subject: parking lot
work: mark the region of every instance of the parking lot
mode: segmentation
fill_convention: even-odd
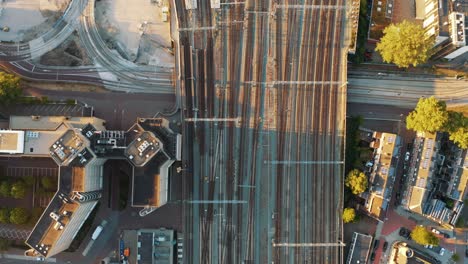
[[[73,105],[65,104],[42,104],[26,105],[22,105],[16,105],[7,107],[1,107],[0,110],[3,114],[8,115],[20,115],[27,116],[31,115],[46,116],[92,116],[92,108],[88,106],[84,106],[80,104]]]
[[[58,168],[50,168],[28,167],[7,167],[6,170],[6,176],[11,177],[23,177],[27,176],[40,177],[50,176],[51,177],[56,177],[58,174]]]

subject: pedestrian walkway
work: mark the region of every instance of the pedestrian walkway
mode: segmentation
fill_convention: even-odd
[[[35,257],[28,257],[23,255],[7,254],[0,254],[0,257],[6,259],[26,260],[32,261],[36,261],[38,259]],[[53,263],[57,262],[56,258],[49,258],[40,261]]]

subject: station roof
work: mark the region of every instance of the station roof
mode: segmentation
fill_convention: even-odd
[[[23,153],[24,151],[24,131],[4,130],[0,130],[0,153]]]

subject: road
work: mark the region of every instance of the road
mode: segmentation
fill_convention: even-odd
[[[359,103],[365,103],[400,106],[409,107],[413,107],[421,97],[429,97],[433,95],[439,99],[445,100],[448,105],[468,104],[468,80],[457,80],[446,78],[436,78],[422,77],[418,78],[412,77],[403,77],[396,75],[390,75],[366,76],[354,75],[349,75],[348,82],[348,102]]]
[[[330,1],[326,4],[314,1],[277,1],[262,0],[221,4],[220,10],[211,9],[206,0],[199,2],[197,9],[185,10],[184,2],[177,3],[181,31],[180,41],[183,78],[184,140],[184,161],[187,165],[184,171],[184,222],[186,263],[342,263],[342,226],[341,222],[344,124],[346,95],[346,71],[344,29],[345,14],[342,0]]]

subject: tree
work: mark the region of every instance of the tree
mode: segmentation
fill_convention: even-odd
[[[14,224],[19,224],[19,225],[27,223],[28,219],[29,219],[29,215],[28,211],[24,208],[15,208],[11,210],[10,215],[10,222]]]
[[[6,104],[11,103],[17,100],[22,94],[22,90],[19,85],[20,80],[17,76],[3,72],[0,72],[0,102]]]
[[[468,128],[466,127],[460,127],[455,131],[450,133],[450,135],[449,139],[453,141],[455,143],[461,148],[463,149],[467,149],[468,147]]]
[[[343,212],[343,219],[344,223],[348,223],[354,221],[356,217],[356,214],[354,208],[345,208]]]
[[[0,185],[0,196],[5,197],[10,197],[11,195],[11,184],[7,181],[2,181]]]
[[[432,48],[435,43],[435,38],[427,36],[423,27],[417,24],[406,21],[404,21],[398,24],[391,24],[383,30],[384,34],[379,43],[377,44],[376,49],[380,54],[385,62],[390,63],[394,63],[399,67],[407,68],[411,65],[416,66],[427,61],[432,54]]]
[[[8,208],[0,208],[0,223],[9,223],[10,212]]]
[[[446,109],[446,105],[444,101],[440,101],[433,97],[428,98],[420,98],[416,107],[414,111],[413,111],[408,115],[406,120],[407,128],[415,131],[426,132],[431,132],[433,133],[441,130],[445,130],[448,120],[448,113]]]
[[[53,178],[46,176],[41,178],[41,184],[44,188],[49,190],[57,188],[57,182]]]
[[[35,180],[36,179],[32,176],[25,176],[24,178],[23,176],[23,180],[27,186],[32,186],[34,184]]]
[[[365,191],[367,187],[367,183],[368,184],[366,175],[362,172],[356,169],[354,169],[348,173],[348,175],[346,179],[345,184],[348,188],[350,188],[353,194],[357,195]]]
[[[456,253],[452,255],[451,258],[454,262],[458,262],[460,260],[460,256]]]
[[[411,238],[417,243],[421,245],[430,245],[437,246],[439,243],[439,239],[432,233],[422,226],[416,226],[411,233]]]
[[[16,181],[11,187],[11,196],[16,199],[21,199],[25,197],[26,193],[26,184],[22,181]]]
[[[448,111],[448,116],[447,131],[449,132],[450,136],[449,138],[461,148],[463,149],[467,149],[468,147],[468,118],[467,118],[461,113],[460,112]]]

